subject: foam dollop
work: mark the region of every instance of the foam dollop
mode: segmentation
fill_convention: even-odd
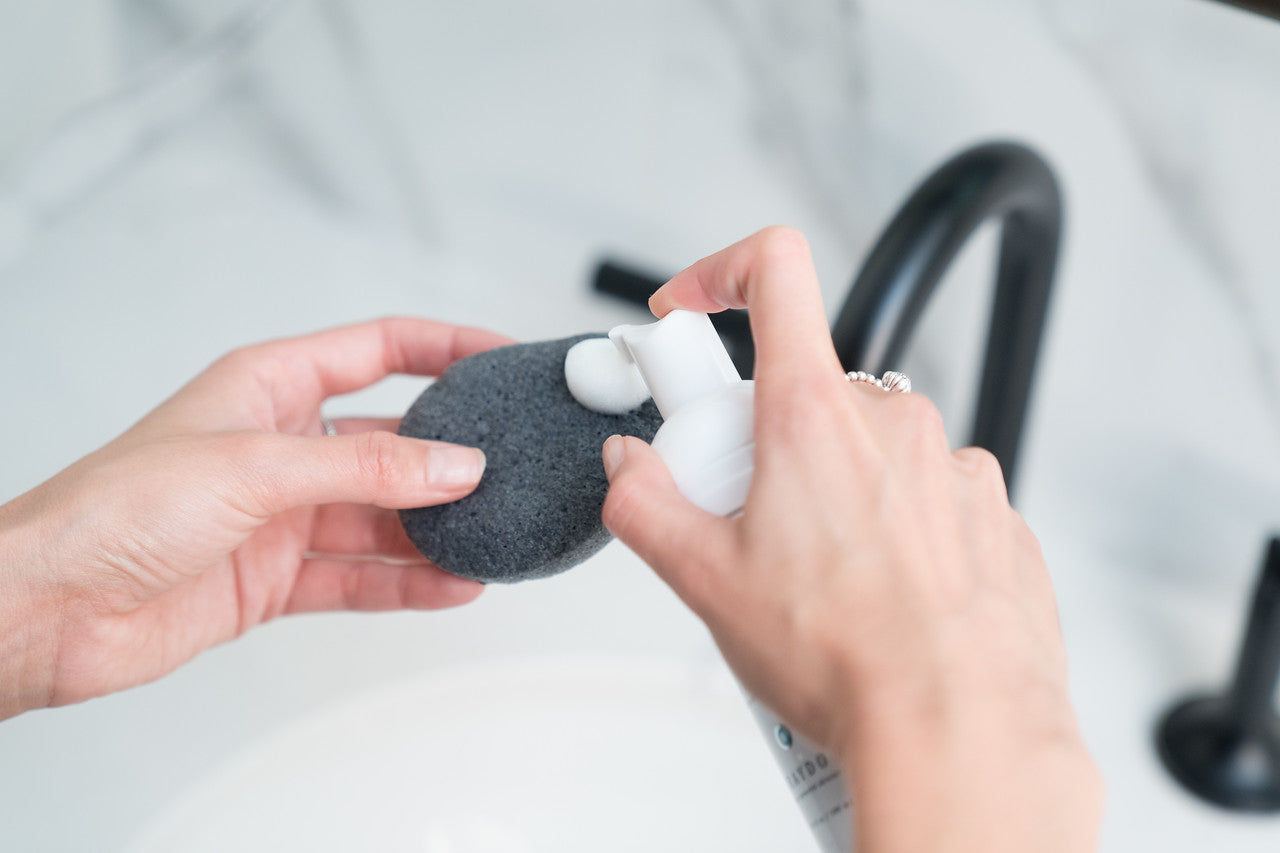
[[[565,380],[571,394],[576,401],[587,409],[602,414],[621,415],[636,409],[650,398],[650,393],[636,366],[626,358],[608,338],[588,338],[571,347],[565,357]]]

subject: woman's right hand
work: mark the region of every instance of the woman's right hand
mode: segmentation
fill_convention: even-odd
[[[1095,848],[1101,809],[1101,780],[1081,740],[1068,694],[1067,665],[1052,587],[1036,538],[1008,501],[999,465],[989,453],[972,447],[951,451],[937,409],[921,394],[897,394],[846,380],[833,348],[811,259],[803,236],[789,228],[769,228],[684,270],[654,295],[650,306],[659,317],[677,308],[708,312],[748,307],[757,349],[754,480],[743,515],[729,520],[710,515],[682,498],[658,455],[640,439],[613,437],[603,448],[611,486],[603,517],[610,530],[646,560],[707,625],[743,685],[801,732],[839,757],[855,802],[858,851],[1081,851]]]

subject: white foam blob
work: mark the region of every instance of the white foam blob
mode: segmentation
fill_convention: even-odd
[[[565,377],[570,393],[584,407],[599,413],[620,415],[635,409],[651,396],[636,366],[628,361],[608,338],[594,338],[581,341],[569,349],[565,359]]]

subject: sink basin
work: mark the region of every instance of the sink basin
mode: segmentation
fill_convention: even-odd
[[[132,844],[132,851],[372,850],[432,853],[562,853],[610,851],[809,850],[814,844],[728,673],[721,668],[583,660],[501,661],[440,671],[318,711],[233,757],[220,769],[178,797]]]

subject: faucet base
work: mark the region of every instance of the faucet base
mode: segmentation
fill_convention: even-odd
[[[1186,788],[1203,799],[1228,809],[1253,812],[1280,812],[1280,718],[1273,716],[1256,732],[1242,726],[1238,715],[1225,697],[1197,697],[1179,703],[1166,714],[1156,732],[1158,752],[1167,769]]]

